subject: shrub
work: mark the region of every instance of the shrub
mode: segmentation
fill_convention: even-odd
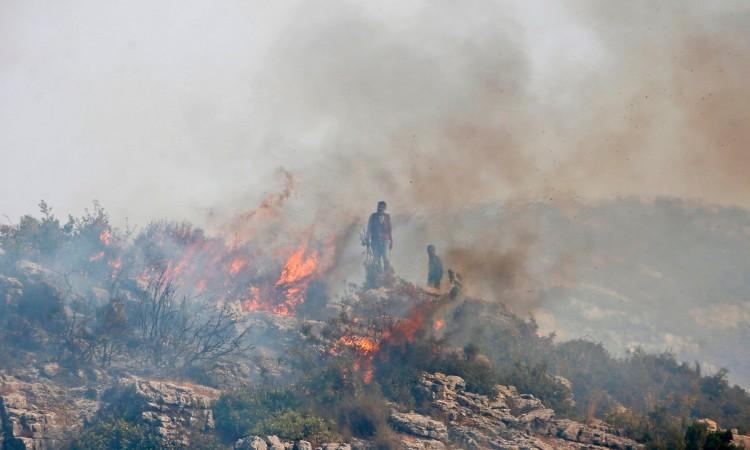
[[[316,444],[335,441],[340,438],[339,434],[333,430],[336,428],[334,423],[318,416],[297,411],[287,410],[282,412],[274,414],[256,424],[252,431],[252,434],[261,435],[276,435],[282,438],[290,440],[297,440],[304,439],[312,442]]]
[[[705,424],[697,423],[690,424],[685,433],[685,445],[686,450],[727,450],[735,448],[732,444],[732,435],[730,431],[723,431],[709,432]]]
[[[379,439],[389,434],[390,430],[387,421],[389,413],[388,408],[381,396],[365,395],[358,397],[352,397],[341,400],[337,407],[337,421],[340,427],[341,427],[354,436],[365,439]]]
[[[136,450],[165,449],[157,435],[144,426],[120,419],[111,421],[101,422],[85,430],[70,443],[69,450]]]
[[[251,433],[265,419],[277,413],[287,410],[300,408],[301,403],[296,394],[290,390],[285,389],[267,390],[258,390],[248,389],[222,394],[213,407],[217,430],[226,440],[234,440]]]

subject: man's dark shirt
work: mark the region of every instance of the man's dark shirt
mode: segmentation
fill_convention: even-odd
[[[368,223],[368,234],[370,243],[392,241],[391,230],[391,223],[389,214],[376,212],[370,215]]]
[[[443,265],[441,259],[435,254],[429,256],[428,281],[428,285],[434,287],[439,288],[441,280],[443,276]]]

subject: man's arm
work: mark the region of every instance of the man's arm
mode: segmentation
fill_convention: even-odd
[[[365,235],[365,242],[366,242],[368,246],[371,245],[372,240],[372,236],[373,224],[374,214],[371,214],[369,217]]]
[[[389,249],[392,249],[393,243],[392,232],[390,216],[388,213],[386,216],[386,222],[387,230],[389,241]]]

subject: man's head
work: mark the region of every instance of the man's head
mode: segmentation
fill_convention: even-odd
[[[435,253],[435,246],[431,244],[427,246],[427,251],[428,255],[434,255]]]
[[[380,213],[384,212],[386,209],[387,205],[385,201],[379,201],[377,204],[377,211]]]

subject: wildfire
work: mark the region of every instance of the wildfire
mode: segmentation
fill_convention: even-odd
[[[234,275],[238,274],[242,268],[244,268],[248,263],[247,259],[239,257],[232,260],[229,265],[228,270],[229,274]]]
[[[340,346],[351,348],[353,349],[362,356],[369,356],[377,352],[380,348],[380,343],[372,338],[365,336],[349,335],[345,335],[340,337],[337,343]]]
[[[287,261],[283,270],[276,283],[276,287],[287,285],[291,285],[304,279],[311,276],[317,270],[319,258],[316,250],[306,257],[307,243],[305,243],[292,254]]]
[[[260,293],[258,288],[254,286],[250,286],[250,298],[242,302],[243,308],[250,311],[257,311],[262,310],[262,305],[260,302]]]
[[[372,382],[374,376],[374,372],[372,367],[368,367],[365,371],[363,377],[363,382],[366,384],[370,384],[368,383]]]
[[[246,310],[261,311],[269,311],[275,314],[285,316],[293,316],[296,307],[305,301],[305,293],[309,284],[321,270],[320,256],[317,250],[309,250],[307,240],[293,252],[287,259],[279,276],[273,284],[259,287],[255,286],[251,287],[251,298],[242,303]]]
[[[439,319],[436,319],[433,325],[434,330],[437,331],[441,330],[444,326],[445,324],[443,320]]]
[[[90,262],[94,262],[99,260],[103,258],[105,256],[105,252],[103,250],[95,255],[91,256],[89,259]]]
[[[99,238],[102,243],[106,246],[109,246],[111,243],[111,231],[105,229],[100,232]]]

